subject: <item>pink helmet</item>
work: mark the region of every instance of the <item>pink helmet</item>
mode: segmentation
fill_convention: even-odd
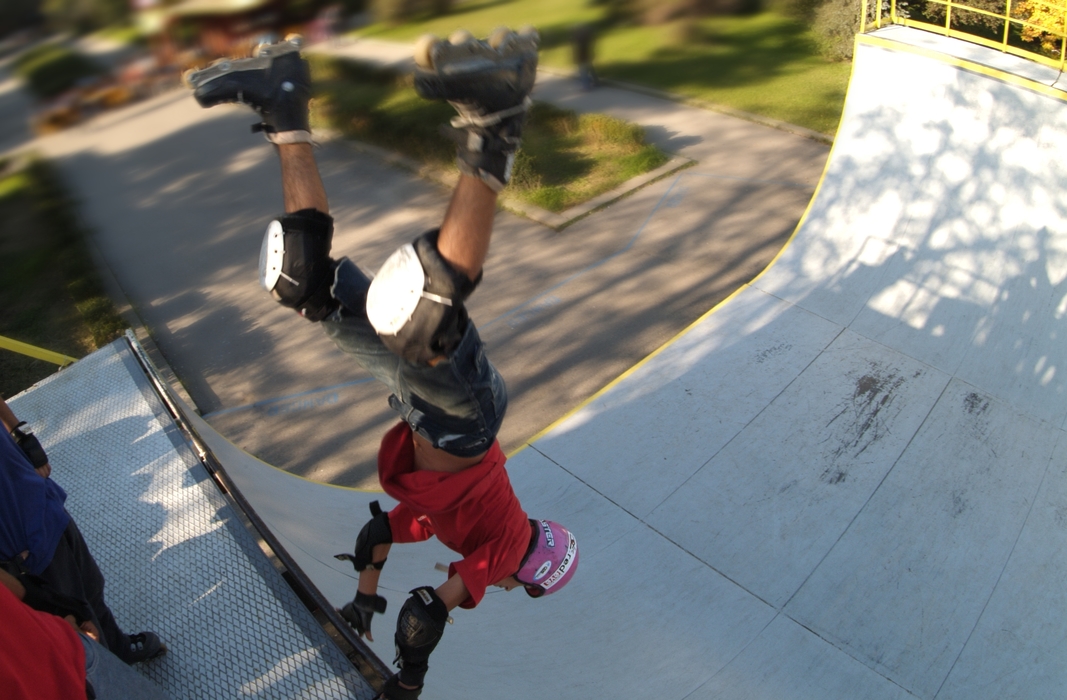
[[[578,560],[578,549],[576,540],[572,533],[557,523],[545,520],[530,520],[534,532],[530,549],[514,578],[524,585],[526,592],[532,597],[538,597],[556,592],[567,584],[576,571]]]

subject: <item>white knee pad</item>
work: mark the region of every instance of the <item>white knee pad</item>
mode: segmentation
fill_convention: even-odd
[[[463,302],[478,284],[451,267],[439,254],[436,247],[437,231],[431,231],[410,244],[402,246],[390,256],[372,282],[368,291],[366,307],[368,319],[388,348],[411,363],[426,362],[433,358],[450,353],[462,336],[467,320]]]

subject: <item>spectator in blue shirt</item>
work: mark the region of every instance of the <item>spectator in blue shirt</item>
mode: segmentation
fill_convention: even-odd
[[[32,432],[25,430],[4,400],[0,398],[0,421],[5,429],[0,441],[0,567],[18,578],[29,576],[37,588],[59,599],[77,601],[85,606],[87,619],[99,633],[101,642],[127,664],[148,660],[164,653],[166,648],[155,633],[146,631],[131,636],[122,632],[104,600],[104,579],[72,517],[65,511],[66,492],[50,478],[51,467],[45,452]]]

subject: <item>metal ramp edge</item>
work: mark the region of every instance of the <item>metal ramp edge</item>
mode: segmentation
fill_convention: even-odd
[[[247,527],[252,530],[274,566],[327,633],[359,671],[376,689],[393,673],[388,667],[351,628],[289,553],[283,543],[260,516],[232,479],[210,445],[206,442],[190,417],[189,409],[179,397],[173,396],[168,386],[132,331],[127,331],[126,340],[160,399],[204,466],[222,491],[236,502]]]
[[[121,627],[128,631],[154,629],[167,643],[170,651],[161,658],[135,667],[176,698],[371,699],[387,668],[356,638],[234,487],[163,385],[140,345],[128,334],[8,400],[16,414],[34,427],[54,466],[52,477],[68,494],[67,504],[107,580],[105,596]]]

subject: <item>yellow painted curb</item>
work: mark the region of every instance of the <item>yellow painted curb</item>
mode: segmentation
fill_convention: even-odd
[[[61,367],[65,367],[77,361],[77,359],[66,355],[36,347],[16,340],[0,336],[0,349],[4,349],[55,364]]]

